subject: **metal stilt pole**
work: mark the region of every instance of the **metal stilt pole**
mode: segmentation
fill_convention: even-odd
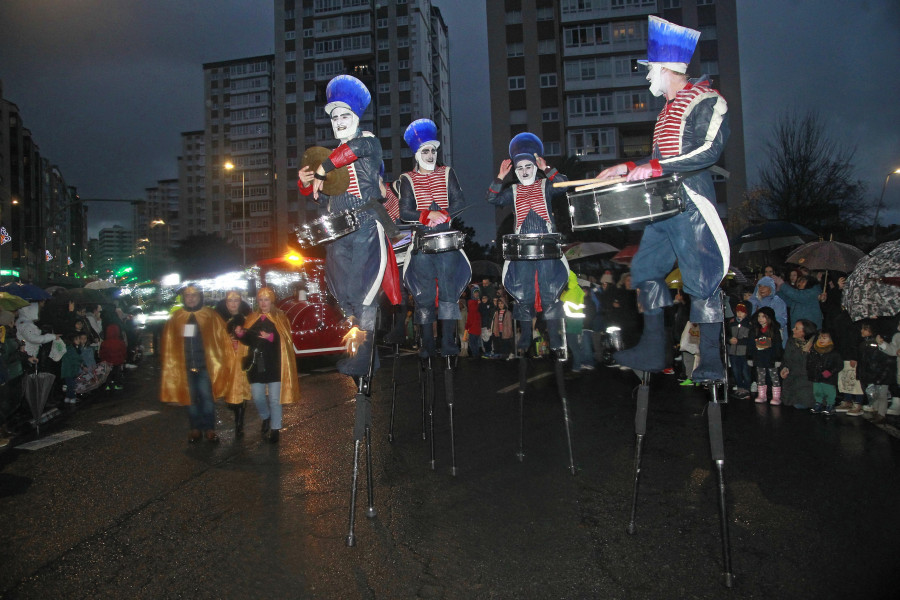
[[[569,469],[572,475],[576,475],[571,429],[571,419],[569,411],[565,388],[563,372],[563,366],[565,362],[565,349],[561,350],[561,357],[556,358],[555,365],[556,379],[558,391],[561,400],[569,457]]]
[[[520,463],[524,460],[524,400],[527,382],[527,377],[528,359],[524,353],[519,359],[519,388],[518,392],[519,410],[519,447],[516,455]]]
[[[637,398],[637,403],[635,419],[635,431],[636,437],[634,467],[633,492],[632,504],[630,521],[626,531],[630,534],[634,534],[636,530],[635,523],[641,465],[643,440],[646,433],[646,426],[649,398],[649,373],[645,372],[643,375],[641,384],[638,389]]]
[[[718,397],[718,384],[714,381],[710,386],[712,399],[708,406],[708,420],[711,452],[713,461],[716,466],[718,479],[718,498],[720,518],[724,572],[724,585],[730,589],[733,584],[729,529],[725,491],[724,468],[725,457],[724,450],[724,439],[722,427],[721,408]]]
[[[394,440],[394,432],[393,434],[395,411],[397,384],[397,367],[399,360],[399,343],[396,343],[394,350],[394,358],[392,366],[392,391],[388,440],[391,444]]]
[[[444,374],[445,398],[448,408],[450,432],[451,466],[450,472],[452,476],[457,476],[457,470],[455,452],[454,412],[454,382],[452,366],[452,356],[445,357],[446,362]]]

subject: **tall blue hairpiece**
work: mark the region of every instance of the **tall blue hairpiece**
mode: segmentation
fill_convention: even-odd
[[[417,152],[422,145],[428,142],[438,143],[436,123],[429,119],[419,119],[412,122],[407,128],[404,133],[404,139],[414,154]]]
[[[523,132],[515,136],[511,141],[509,145],[509,154],[514,164],[520,160],[525,159],[529,159],[534,163],[535,155],[542,156],[544,151],[542,141],[534,134],[527,132]]]
[[[690,63],[701,32],[675,24],[650,14],[648,26],[648,57],[646,61],[638,61],[643,63],[648,62]]]
[[[328,84],[326,88],[326,101],[325,112],[330,115],[337,106],[344,106],[361,118],[371,100],[370,92],[360,80],[352,76],[344,74],[334,77]]]

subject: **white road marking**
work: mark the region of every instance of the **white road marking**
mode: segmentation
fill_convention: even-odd
[[[46,447],[81,436],[90,433],[86,431],[70,430],[53,434],[28,443],[16,446],[17,449],[30,450],[37,450]]]
[[[101,421],[98,424],[111,425],[119,425],[153,415],[159,413],[159,411],[147,410],[143,410],[118,417]]]
[[[509,393],[509,392],[518,390],[519,384],[517,383],[500,389],[495,393],[500,394]],[[531,383],[540,379],[553,375],[555,373],[547,371],[549,372],[542,373],[527,379],[527,383]]]

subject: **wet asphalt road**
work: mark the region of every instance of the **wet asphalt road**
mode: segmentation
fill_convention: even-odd
[[[186,444],[187,410],[157,402],[158,369],[153,356],[131,373],[125,391],[90,401],[54,423],[44,435],[74,430],[88,433],[39,450],[12,449],[0,454],[0,598],[889,598],[900,593],[900,482],[897,429],[843,416],[823,417],[785,408],[733,401],[724,408],[727,500],[735,581],[732,590],[724,588],[716,475],[710,458],[705,391],[677,386],[673,377],[653,377],[635,536],[627,534],[633,476],[635,376],[613,368],[567,375],[577,472],[570,475],[561,411],[549,361],[532,361],[526,408],[526,457],[517,462],[517,376],[515,362],[461,359],[456,378],[457,478],[449,475],[449,438],[445,407],[439,400],[436,415],[437,468],[429,470],[429,442],[423,441],[416,358],[402,357],[394,443],[387,443],[392,359],[385,357],[375,383],[373,450],[376,518],[365,518],[365,479],[360,481],[355,548],[346,547],[352,449],[353,385],[323,361],[302,365],[302,403],[287,408],[281,444],[261,443],[255,409],[247,407],[247,435],[234,439],[231,410],[218,406],[221,444]],[[144,410],[159,412],[117,426],[100,422]]]

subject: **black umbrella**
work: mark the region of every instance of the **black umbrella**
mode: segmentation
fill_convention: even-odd
[[[790,255],[786,258],[784,262],[802,265],[812,270],[837,271],[845,273],[850,273],[865,255],[863,251],[852,245],[833,241],[817,241],[807,243],[792,251]]]
[[[35,367],[35,372],[27,373],[24,377],[24,393],[26,400],[34,418],[37,435],[40,436],[39,426],[41,417],[55,380],[55,376],[51,373],[47,372],[38,372]]]
[[[500,277],[502,273],[502,269],[500,265],[491,261],[485,260],[477,260],[471,262],[473,278],[479,276],[496,277]]]
[[[758,251],[771,251],[779,248],[803,244],[808,239],[816,237],[815,233],[803,226],[785,221],[770,221],[765,223],[748,227],[740,233],[736,242],[739,253]]]
[[[85,288],[74,288],[55,292],[51,301],[52,303],[60,302],[67,303],[71,301],[83,305],[111,304],[112,302],[109,297],[100,291],[95,289]]]

